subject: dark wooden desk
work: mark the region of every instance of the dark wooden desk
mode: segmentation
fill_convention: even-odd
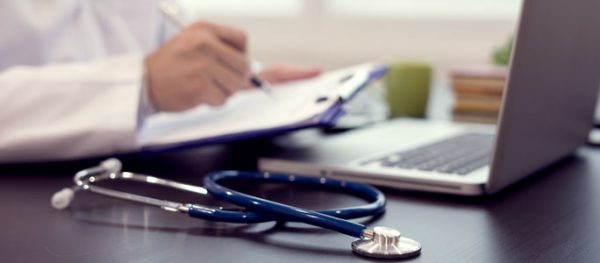
[[[2,262],[279,262],[345,262],[370,261],[351,254],[349,245],[353,238],[331,232],[295,224],[276,226],[272,223],[247,226],[209,223],[153,208],[95,196],[85,193],[78,197],[71,211],[54,211],[48,201],[54,192],[71,183],[71,176],[76,170],[95,164],[94,160],[67,163],[0,167],[0,253]],[[442,195],[385,190],[389,201],[386,214],[372,221],[371,225],[386,225],[398,228],[406,234],[422,242],[424,248],[421,256],[409,261],[418,262],[599,262],[600,255],[600,149],[582,148],[575,156],[528,179],[493,197],[471,199]],[[255,167],[257,149],[269,147],[266,141],[255,141],[226,146],[211,147],[156,156],[138,156],[124,159],[125,169],[149,173],[192,183],[200,184],[203,174],[213,169],[251,169]],[[352,204],[361,201],[331,193],[313,192],[306,189],[271,186],[263,186],[254,192],[270,198],[312,208],[320,208]],[[176,195],[176,198],[206,203],[202,198]],[[163,190],[144,188],[143,193],[159,193]]]

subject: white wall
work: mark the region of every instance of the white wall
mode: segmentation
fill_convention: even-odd
[[[238,0],[204,1],[188,0],[188,4],[199,17],[240,27],[249,32],[252,57],[267,62],[289,61],[322,66],[328,68],[374,59],[388,61],[397,59],[426,60],[442,67],[459,64],[475,64],[488,63],[493,47],[502,44],[513,32],[518,11],[519,0],[329,0]],[[263,8],[256,6],[262,4]]]
[[[491,49],[505,41],[514,29],[514,21],[471,21],[407,20],[342,19],[317,18],[309,19],[293,19],[272,21],[268,19],[242,19],[230,18],[219,20],[245,28],[251,36],[250,44],[252,54],[255,58],[266,61],[291,61],[333,67],[368,60],[377,59],[387,61],[397,59],[426,60],[440,66],[459,64],[474,64],[487,63],[490,59]]]

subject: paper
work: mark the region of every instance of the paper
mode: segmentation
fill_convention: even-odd
[[[347,91],[349,85],[362,85],[351,78],[356,74],[362,76],[373,69],[372,63],[329,72],[312,79],[293,82],[287,84],[274,86],[272,91],[269,95],[258,89],[240,92],[231,97],[224,106],[216,108],[203,106],[181,113],[160,113],[146,119],[138,138],[138,146],[143,147],[179,143],[189,141],[195,141],[224,135],[241,133],[286,126],[315,120],[322,113],[333,106],[340,98],[340,90]]]

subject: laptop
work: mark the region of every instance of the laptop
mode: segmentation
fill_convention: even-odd
[[[312,136],[308,134],[293,134],[275,139],[275,150],[259,160],[259,169],[266,171],[329,177],[368,183],[386,187],[464,195],[476,195],[493,194],[539,170],[572,154],[577,148],[586,143],[592,124],[600,82],[600,17],[597,12],[600,8],[600,0],[524,0],[500,114],[498,126],[470,125],[427,120],[399,119],[330,136]]]

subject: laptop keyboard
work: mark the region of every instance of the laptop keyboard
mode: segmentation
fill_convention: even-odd
[[[394,153],[377,159],[367,161],[362,163],[364,165],[377,165],[385,167],[407,169],[411,169],[449,174],[466,175],[489,164],[491,154],[493,139],[493,135],[470,133],[457,136],[407,151]]]

